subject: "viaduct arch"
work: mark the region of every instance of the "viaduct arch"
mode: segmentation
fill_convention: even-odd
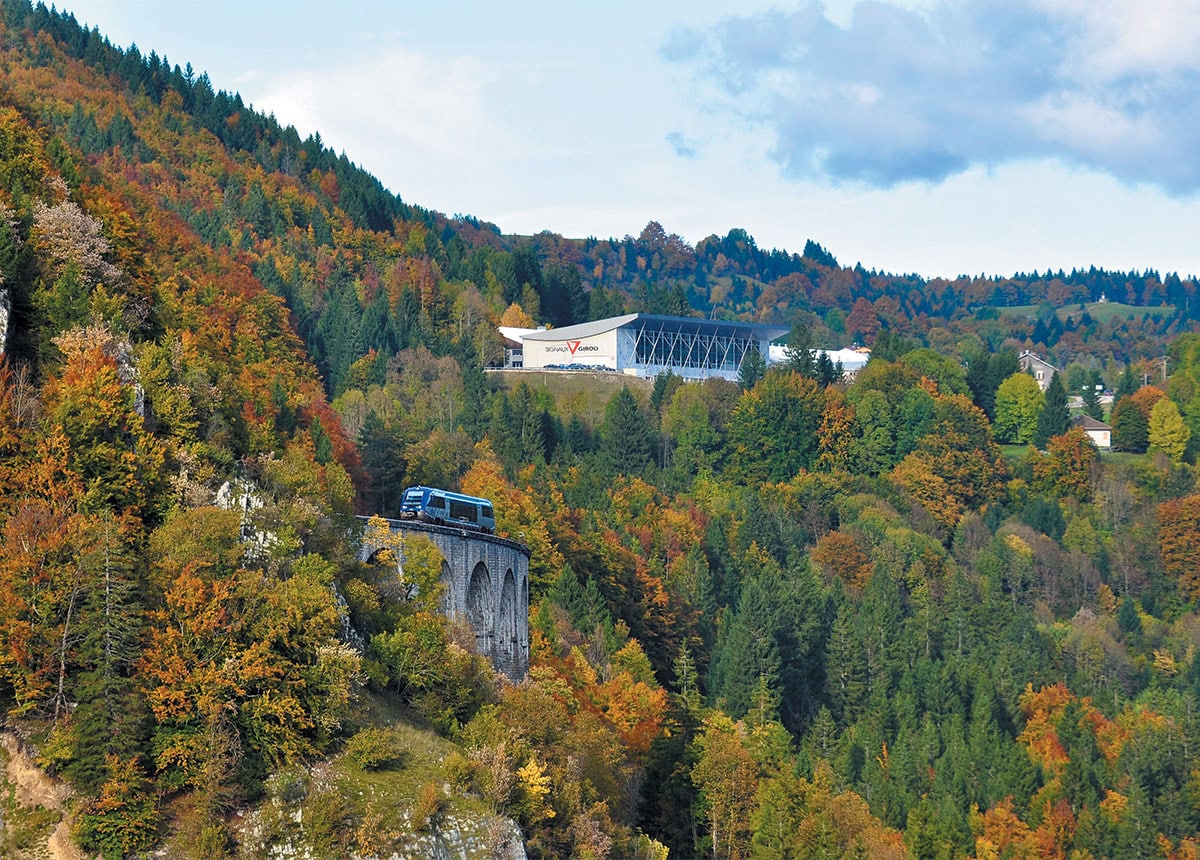
[[[524,544],[476,531],[409,520],[385,519],[392,534],[426,536],[437,546],[443,557],[441,581],[443,587],[442,610],[446,615],[465,618],[474,632],[477,652],[489,659],[495,669],[515,681],[523,679],[528,671],[529,659],[528,589],[530,551]],[[359,559],[367,562],[382,546],[364,536],[360,542]],[[398,563],[403,566],[402,542]],[[367,518],[359,517],[364,525]]]

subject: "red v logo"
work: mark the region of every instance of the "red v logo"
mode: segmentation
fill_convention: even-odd
[[[571,341],[567,341],[568,348],[571,354],[574,355],[581,342],[582,341],[576,340]]]

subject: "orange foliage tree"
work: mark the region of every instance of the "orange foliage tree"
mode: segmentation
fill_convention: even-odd
[[[1044,492],[1051,495],[1060,494],[1073,496],[1083,501],[1090,499],[1095,478],[1095,471],[1099,458],[1098,451],[1085,432],[1080,427],[1072,427],[1066,433],[1048,440],[1045,454],[1035,451],[1031,458],[1035,485]]]
[[[1175,580],[1182,595],[1191,601],[1200,600],[1200,493],[1162,503],[1157,507],[1159,552],[1167,574]]]

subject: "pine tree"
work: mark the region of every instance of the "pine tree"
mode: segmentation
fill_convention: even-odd
[[[648,418],[627,386],[623,387],[609,402],[601,430],[601,453],[606,468],[613,473],[637,474],[649,465],[654,448],[655,435]]]
[[[816,358],[812,343],[812,335],[808,325],[797,319],[790,333],[785,350],[786,359],[785,368],[806,377],[815,378],[816,372]]]
[[[1103,409],[1097,389],[1097,385],[1093,378],[1089,378],[1083,387],[1082,396],[1084,411],[1087,415],[1099,421],[1103,421],[1104,417]]]
[[[1055,372],[1046,391],[1045,405],[1038,417],[1037,428],[1034,438],[1034,444],[1039,448],[1044,448],[1048,440],[1067,431],[1070,421],[1066,393],[1059,375]]]
[[[1132,398],[1126,397],[1116,401],[1111,417],[1113,448],[1122,451],[1141,453],[1147,449],[1149,433],[1147,420]]]
[[[138,640],[142,623],[135,555],[128,544],[138,524],[130,518],[119,520],[106,510],[95,523],[95,541],[82,560],[88,579],[81,615],[83,631],[79,651],[84,668],[78,677],[74,697],[78,702],[72,714],[74,750],[66,774],[87,793],[98,790],[105,776],[105,756],[113,754],[126,758],[137,753],[145,734],[146,709],[131,677],[133,664],[139,655]]]
[[[762,379],[766,372],[767,364],[760,350],[756,348],[748,349],[739,368],[738,383],[743,390],[748,390],[752,388]]]
[[[989,372],[990,360],[990,355],[982,349],[967,356],[966,382],[971,392],[973,402],[988,415],[989,419],[994,418],[994,389],[990,384],[991,380]]]
[[[821,351],[817,358],[815,372],[816,378],[819,384],[823,387],[831,385],[839,379],[841,375],[825,351]]]
[[[839,609],[833,625],[828,645],[826,671],[827,689],[834,717],[840,725],[846,726],[856,721],[866,703],[868,688],[868,667],[854,626],[853,617],[855,609],[848,604],[843,604]]]
[[[664,404],[669,402],[673,394],[683,382],[683,378],[668,370],[659,373],[655,378],[650,400],[651,406],[656,412],[660,412]]]
[[[1126,365],[1114,395],[1114,405],[1123,398],[1131,395],[1137,391],[1140,386],[1133,372],[1132,365]]]

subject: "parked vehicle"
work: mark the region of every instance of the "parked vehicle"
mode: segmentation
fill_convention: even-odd
[[[448,525],[475,529],[491,534],[495,529],[494,511],[490,501],[441,489],[421,486],[406,488],[402,498],[401,519],[416,519],[438,525]]]

